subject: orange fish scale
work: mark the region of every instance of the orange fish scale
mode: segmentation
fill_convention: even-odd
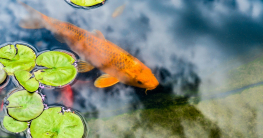
[[[103,66],[97,68],[111,67],[115,67],[114,68],[119,70],[128,69],[132,67],[133,67],[134,61],[135,58],[133,57],[128,53],[114,44],[106,40],[104,40],[94,36],[87,31],[83,29],[81,29],[69,23],[63,23],[57,20],[53,20],[48,23],[54,24],[56,31],[53,32],[59,32],[57,33],[63,34],[64,37],[68,38],[70,38],[66,40],[71,40],[71,44],[76,46],[72,47],[73,48],[75,52],[79,54],[83,52],[87,53],[87,60],[91,62],[92,65],[92,63],[89,59],[89,53],[93,53],[97,58],[96,62],[99,62],[96,64],[100,64]],[[66,29],[67,31],[64,30]]]
[[[98,34],[91,33],[85,30],[73,25],[69,23],[63,22],[53,18],[51,18],[35,10],[26,4],[20,3],[25,7],[32,13],[37,17],[35,21],[36,26],[27,27],[31,29],[42,27],[47,29],[56,34],[57,39],[62,42],[65,41],[72,51],[76,52],[82,59],[88,61],[90,64],[108,74],[112,77],[123,83],[134,86],[143,88],[147,88],[149,90],[156,88],[159,83],[158,81],[152,73],[150,69],[137,59],[121,48],[99,35],[103,35],[98,31],[95,32]],[[109,82],[109,87],[111,84]],[[40,18],[38,18],[40,14]]]

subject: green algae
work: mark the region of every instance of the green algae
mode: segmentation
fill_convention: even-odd
[[[161,137],[186,137],[185,128],[188,127],[189,131],[198,131],[202,133],[198,133],[200,137],[207,135],[212,137],[216,137],[220,136],[220,131],[218,127],[212,122],[208,120],[203,116],[201,112],[197,110],[194,106],[188,105],[172,105],[164,108],[146,109],[142,110],[138,110],[134,112],[122,114],[114,117],[99,119],[89,119],[88,124],[90,126],[92,126],[90,132],[90,137],[110,137],[114,138],[131,137],[131,138],[140,137],[158,138]],[[190,138],[198,134],[188,133]]]

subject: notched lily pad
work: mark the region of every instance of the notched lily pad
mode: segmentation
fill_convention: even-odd
[[[31,71],[35,66],[35,62],[36,56],[33,50],[27,46],[19,44],[16,44],[17,52],[13,50],[16,50],[13,45],[9,45],[5,46],[0,49],[0,62],[5,66],[4,68],[8,75],[13,75],[14,71],[18,70],[22,70]],[[1,54],[4,53],[3,55]]]
[[[3,120],[3,125],[6,129],[7,130],[11,132],[15,132],[13,133],[25,131],[28,127],[28,123],[26,122],[21,122],[14,119],[8,116],[5,116]]]
[[[37,93],[30,93],[25,90],[24,90],[13,93],[9,98],[8,96],[9,105],[8,103],[7,110],[9,115],[17,120],[22,121],[28,121],[33,119],[39,116],[43,111],[44,107],[43,102],[41,96]]]
[[[37,57],[36,62],[37,65],[47,67],[47,69],[37,70],[39,71],[34,72],[34,74],[37,80],[46,85],[55,86],[59,86],[67,84],[73,80],[76,77],[77,73],[77,69],[72,65],[74,62],[76,60],[69,55],[63,52],[55,51],[51,51],[43,53]]]
[[[61,113],[61,108],[59,107],[54,107],[46,110],[37,118],[32,121],[30,127],[32,138],[49,138],[53,137],[64,138],[80,138],[83,136],[84,132],[84,125],[82,122],[81,118],[77,115],[73,113],[69,112],[64,112],[64,114]]]
[[[36,91],[39,87],[39,82],[34,78],[36,77],[31,78],[32,76],[33,75],[28,72],[23,70],[17,70],[19,71],[15,71],[14,74],[17,80],[27,91],[32,92]]]
[[[59,67],[66,67],[73,64],[75,61],[75,59],[69,55],[63,52],[57,51],[47,51],[49,52],[45,52],[39,55],[36,60],[37,65],[42,66],[44,66],[48,68]]]
[[[79,6],[83,6],[87,7],[94,6],[98,4],[104,3],[106,1],[104,0],[67,0],[74,4]]]
[[[8,45],[6,46],[5,46],[1,48],[0,49],[0,58],[7,59],[12,59],[16,54],[16,47],[15,49],[14,45]]]

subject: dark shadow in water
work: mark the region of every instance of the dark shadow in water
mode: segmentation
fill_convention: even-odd
[[[182,106],[173,106],[165,108],[151,110],[141,111],[140,115],[141,119],[141,121],[136,124],[133,128],[134,132],[137,128],[143,127],[147,127],[148,129],[152,129],[154,132],[154,127],[155,125],[160,126],[164,129],[172,131],[172,135],[174,135],[182,137],[187,137],[185,134],[184,130],[185,126],[182,125],[182,121],[198,122],[199,125],[205,130],[210,131],[208,135],[212,138],[220,137],[220,128],[214,124],[209,120],[208,120],[203,116],[201,112],[197,110],[194,106],[188,105],[184,105]]]
[[[193,97],[198,97],[199,96],[198,92],[201,81],[200,77],[195,73],[194,69],[194,65],[185,61],[178,59],[177,64],[178,65],[176,73],[172,73],[167,69],[163,67],[156,67],[153,71],[157,78],[160,84],[158,87],[151,91],[147,91],[147,96],[144,89],[130,86],[119,83],[115,86],[112,86],[104,89],[104,94],[110,94],[119,93],[121,88],[126,88],[128,87],[133,89],[138,100],[133,100],[127,105],[122,105],[117,107],[113,109],[106,110],[105,112],[111,113],[115,115],[126,113],[128,111],[135,111],[139,109],[143,106],[143,109],[158,109],[165,108],[170,106],[179,105],[183,105],[188,104],[189,98]],[[98,118],[99,111],[95,108],[97,107],[91,103],[90,102],[88,106],[94,107],[92,111],[87,112],[85,116],[87,118]],[[100,75],[94,75],[95,73],[100,74],[98,70],[93,70],[93,76],[89,79],[96,78]],[[90,73],[83,73],[79,79],[87,79],[85,75],[87,75]],[[85,101],[80,96],[79,99],[75,99],[78,101]],[[199,102],[197,98],[196,99],[195,103]],[[81,105],[81,102],[77,103]],[[95,86],[90,86],[93,87]]]
[[[195,132],[190,132],[184,129],[195,128],[194,131],[205,131],[207,135],[211,138],[219,138],[221,135],[221,131],[219,127],[214,123],[204,117],[201,112],[197,110],[194,106],[188,105],[174,105],[168,107],[157,109],[151,109],[141,110],[138,112],[134,112],[130,114],[126,114],[108,119],[104,120],[93,120],[89,121],[89,125],[92,126],[90,133],[90,137],[100,137],[101,133],[107,132],[113,136],[117,137],[136,138],[136,133],[138,137],[138,132],[140,133],[140,137],[149,137],[149,133],[160,135],[160,133],[164,137],[170,137],[175,136],[185,138],[183,137],[188,137],[187,133],[191,134]],[[122,124],[123,120],[129,125]]]

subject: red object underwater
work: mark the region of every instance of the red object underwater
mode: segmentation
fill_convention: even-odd
[[[72,107],[73,105],[73,93],[72,89],[70,85],[68,85],[66,86],[61,89],[61,96],[59,101],[62,101],[64,105],[68,107]]]

